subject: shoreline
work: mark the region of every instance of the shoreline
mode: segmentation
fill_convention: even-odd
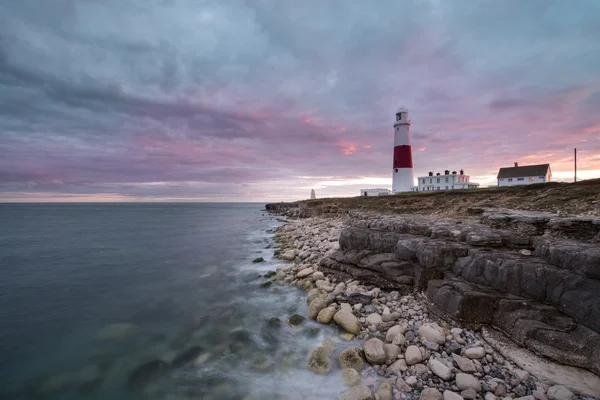
[[[496,399],[559,400],[581,398],[562,385],[550,385],[546,375],[540,379],[508,359],[506,350],[501,353],[503,342],[496,340],[493,347],[483,336],[491,340],[495,332],[489,329],[477,332],[447,322],[430,311],[428,301],[416,289],[403,296],[397,291],[386,291],[353,279],[341,279],[335,274],[323,272],[319,265],[322,259],[339,249],[339,239],[344,223],[344,217],[333,216],[288,220],[275,230],[276,257],[290,263],[278,267],[270,278],[275,282],[295,286],[307,292],[308,318],[341,331],[339,337],[351,347],[341,351],[332,347],[328,341],[308,354],[307,369],[318,374],[328,374],[333,370],[341,371],[348,390],[340,394],[340,399],[421,399],[425,400]],[[356,372],[344,367],[352,366],[346,359],[351,353],[364,361],[364,367],[355,366]]]

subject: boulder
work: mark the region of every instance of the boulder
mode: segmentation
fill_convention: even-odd
[[[328,357],[328,352],[326,348],[321,346],[314,349],[311,353],[308,360],[307,365],[307,369],[314,373],[321,375],[326,375],[331,371],[332,367],[331,362]]]
[[[406,327],[402,325],[396,325],[392,327],[387,331],[385,341],[389,343],[391,343],[398,334],[402,334],[406,331]]]
[[[574,400],[575,396],[569,389],[564,386],[560,385],[556,385],[549,388],[546,393],[548,400]]]
[[[417,346],[413,345],[407,347],[405,354],[405,360],[407,365],[413,365],[418,363],[422,361],[422,355],[420,350]]]
[[[372,393],[368,386],[355,386],[350,389],[342,394],[339,398],[341,400],[374,400],[375,398]]]
[[[388,380],[382,380],[377,383],[376,388],[376,397],[377,395],[379,400],[393,400],[393,387],[392,383]]]
[[[443,394],[443,400],[464,400],[463,397],[456,393],[448,390],[445,390]]]
[[[418,330],[419,336],[424,338],[431,342],[440,344],[440,345],[444,344],[446,340],[446,336],[443,329],[436,324],[423,324]]]
[[[292,250],[286,250],[285,252],[280,255],[280,256],[283,260],[292,261],[296,258],[296,255],[294,251]]]
[[[365,361],[363,357],[363,351],[358,348],[349,348],[344,350],[339,354],[338,359],[339,363],[342,368],[352,368],[360,372],[365,367]]]
[[[319,313],[325,308],[327,304],[326,299],[322,297],[319,297],[315,299],[309,304],[308,310],[308,314],[310,319],[316,319]]]
[[[336,324],[337,324],[350,333],[357,335],[360,333],[361,328],[359,320],[352,313],[350,306],[346,307],[342,307],[334,316],[334,320]]]
[[[384,344],[381,340],[376,338],[373,338],[366,341],[363,347],[363,351],[367,360],[372,364],[380,365],[381,364],[385,364],[386,360],[386,354]]]
[[[482,392],[482,387],[480,381],[474,376],[469,374],[461,373],[456,374],[456,386],[461,390],[473,389],[478,392]]]
[[[442,400],[442,395],[439,391],[438,389],[432,388],[426,388],[422,390],[420,395],[419,400]]]
[[[324,274],[318,270],[311,275],[312,280],[315,282],[319,281],[324,279]]]
[[[335,307],[326,307],[319,312],[316,319],[318,323],[326,324],[330,323],[333,319],[334,315],[336,311]]]
[[[428,365],[431,371],[436,375],[442,379],[446,381],[450,379],[452,375],[452,370],[445,365],[439,361],[435,359],[431,359],[430,361],[429,359]]]
[[[353,368],[344,368],[342,372],[342,378],[344,383],[348,386],[355,386],[360,385],[361,381],[361,377],[359,372]]]
[[[467,358],[474,359],[480,359],[484,357],[485,357],[486,353],[484,348],[482,347],[473,347],[475,348],[470,348],[465,351],[465,355]]]
[[[298,279],[302,279],[307,277],[315,272],[313,269],[313,268],[310,267],[308,268],[303,269],[296,274],[296,276]]]
[[[288,319],[286,322],[289,326],[296,327],[302,325],[306,319],[302,316],[298,314],[294,314],[289,318]]]

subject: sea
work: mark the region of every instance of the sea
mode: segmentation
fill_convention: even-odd
[[[328,338],[336,340],[338,332],[309,320],[298,327],[287,326],[286,321],[293,314],[307,315],[306,294],[293,287],[274,284],[266,288],[264,275],[284,263],[274,258],[274,230],[283,222],[265,212],[263,203],[111,203],[0,204],[0,354],[3,366],[0,378],[0,398],[46,400],[111,399],[275,399],[334,398],[343,390],[339,370],[323,377],[305,370],[309,352]],[[264,262],[252,262],[261,256]]]

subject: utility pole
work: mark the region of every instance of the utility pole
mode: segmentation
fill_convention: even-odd
[[[578,149],[574,148],[574,182],[577,182],[577,150]]]

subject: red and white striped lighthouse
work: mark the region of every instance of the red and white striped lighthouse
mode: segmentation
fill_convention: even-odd
[[[394,124],[395,135],[394,146],[393,171],[392,193],[411,191],[411,188],[414,184],[413,173],[412,154],[410,142],[410,121],[408,118],[408,111],[404,108],[400,108],[396,114],[396,120]]]

